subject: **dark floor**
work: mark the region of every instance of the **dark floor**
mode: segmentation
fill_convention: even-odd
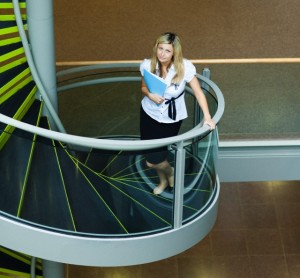
[[[300,182],[285,182],[239,183],[221,183],[221,190],[218,220],[211,233],[201,242],[186,252],[165,260],[148,264],[136,266],[112,268],[100,268],[75,266],[71,265],[67,266],[67,277],[72,278],[100,277],[111,278],[145,278],[149,277],[176,278],[233,278],[237,277],[266,278],[296,278],[300,277]]]

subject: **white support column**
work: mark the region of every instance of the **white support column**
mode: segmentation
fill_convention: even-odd
[[[48,96],[55,110],[57,111],[57,96],[56,75],[55,54],[53,8],[53,0],[27,0],[27,19],[29,39],[32,55],[40,78],[44,86]],[[51,118],[48,110],[44,107],[44,115],[48,115],[52,125]],[[55,124],[51,126],[55,129]]]
[[[54,28],[53,13],[53,0],[27,0],[27,19],[29,40],[31,51],[38,74],[50,100],[55,110],[58,111],[57,98],[56,73],[55,58]],[[45,260],[43,260],[43,278],[64,278],[64,264]],[[56,128],[47,109],[44,107],[44,115],[48,116],[50,120],[52,128]]]

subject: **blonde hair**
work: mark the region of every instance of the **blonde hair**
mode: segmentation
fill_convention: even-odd
[[[159,44],[172,44],[174,52],[173,53],[172,62],[174,66],[176,73],[172,80],[172,83],[179,84],[182,80],[184,76],[184,70],[183,57],[181,43],[179,38],[176,34],[172,33],[164,33],[158,37],[153,48],[151,62],[151,72],[155,74],[156,74],[156,66],[158,63],[159,71],[160,76],[162,73],[161,64],[157,58],[157,49]]]

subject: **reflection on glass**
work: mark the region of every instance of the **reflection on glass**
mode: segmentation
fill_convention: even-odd
[[[31,224],[72,233],[103,235],[120,235],[148,233],[171,228],[172,224],[174,195],[173,188],[168,187],[161,195],[154,195],[153,190],[158,183],[157,173],[152,169],[147,167],[142,153],[118,151],[90,150],[82,150],[70,149],[66,144],[26,133],[22,131],[15,131],[0,152],[0,167],[8,174],[0,176],[0,211],[22,220],[30,222]],[[193,143],[186,147],[185,177],[184,188],[184,221],[191,219],[200,213],[208,203],[213,193],[215,177],[213,165],[213,149],[209,134],[208,139]],[[175,151],[170,151],[168,160],[175,168]],[[12,152],[11,148],[17,151]]]
[[[123,235],[150,232],[161,229],[170,228],[172,224],[172,199],[154,195],[153,188],[157,181],[157,175],[151,169],[146,168],[143,156],[132,152],[93,150],[81,151],[69,149],[67,145],[53,140],[38,137],[31,137],[27,132],[19,132],[17,136],[13,134],[0,152],[0,165],[7,175],[0,175],[0,210],[14,217],[39,225],[68,232],[103,235]],[[148,185],[147,180],[152,180]]]
[[[144,152],[154,152],[158,150],[138,151],[111,151],[71,146],[65,143],[46,138],[17,129],[9,128],[0,124],[0,168],[3,174],[0,175],[0,214],[31,225],[72,234],[99,236],[120,236],[148,234],[173,228],[174,208],[174,188],[168,187],[159,195],[153,194],[153,189],[158,185],[159,181],[156,171],[146,166]],[[79,82],[90,80],[90,75],[84,74],[61,82],[72,87],[66,90],[60,98],[60,116],[69,133],[100,138],[132,140],[139,140],[138,116],[140,103],[140,83],[133,71],[134,80],[128,83],[112,81],[102,83],[98,80],[93,84]],[[204,138],[195,138],[185,146],[186,152],[184,175],[184,184],[175,186],[184,186],[183,222],[186,223],[201,213],[210,202],[214,192],[215,180],[213,136],[209,134]],[[21,121],[47,129],[51,129],[48,119],[42,116],[42,102],[36,100]],[[188,93],[186,99],[190,117],[184,121],[181,134],[191,129],[201,121],[201,114],[195,122],[196,99]],[[176,172],[176,149],[169,145],[168,160]],[[213,95],[206,94],[212,115],[217,110],[216,101]],[[105,77],[111,77],[111,73],[104,73]],[[96,73],[93,78],[100,78]]]
[[[214,193],[216,182],[216,175],[214,167],[213,155],[214,145],[213,147],[212,133],[211,133],[200,141],[195,141],[186,147],[185,173],[184,186],[184,196],[183,217],[183,221],[185,222],[192,219],[200,214],[209,203]]]

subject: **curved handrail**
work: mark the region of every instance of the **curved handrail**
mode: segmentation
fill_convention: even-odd
[[[94,64],[92,63],[88,65],[77,67],[67,69],[59,71],[57,74],[58,77],[66,75],[72,73],[82,72],[82,71],[99,69],[114,68],[119,68],[138,67],[140,63],[141,62],[135,62],[131,61],[121,62],[122,61],[118,62],[104,63]]]
[[[0,115],[0,121],[4,123],[21,129],[39,135],[52,139],[61,141],[73,145],[84,147],[89,147],[97,149],[115,150],[119,150],[121,145],[123,150],[144,150],[163,146],[173,144],[194,138],[195,137],[206,134],[210,132],[209,126],[200,124],[195,128],[185,133],[172,137],[161,139],[137,141],[139,140],[132,141],[126,140],[119,140],[99,139],[62,133],[60,132],[48,130],[30,125],[1,114]],[[212,88],[218,99],[218,108],[213,118],[217,124],[223,115],[225,105],[223,96],[217,85],[208,79],[198,74],[197,75],[198,78],[208,84]]]
[[[27,38],[27,37],[23,28],[23,25],[21,13],[18,0],[13,0],[14,13],[15,13],[17,25],[26,57],[34,80],[44,100],[45,104],[48,109],[50,114],[54,121],[57,127],[60,132],[66,133],[66,131],[57,114],[49,98],[40,78],[35,65],[31,52]]]

